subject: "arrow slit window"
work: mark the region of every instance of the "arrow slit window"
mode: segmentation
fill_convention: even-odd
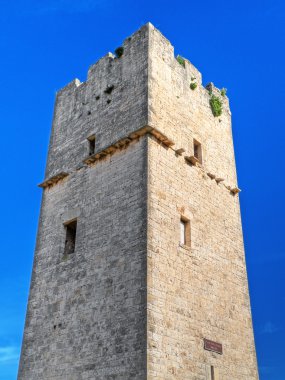
[[[201,165],[202,163],[202,150],[201,143],[198,142],[198,141],[194,139],[193,141],[194,153],[194,157],[198,160]]]
[[[181,217],[180,222],[180,245],[185,245],[189,247],[191,246],[191,236],[190,225],[190,221],[184,217]]]
[[[95,152],[95,135],[91,135],[93,136],[88,137],[89,151],[89,156],[93,155]]]

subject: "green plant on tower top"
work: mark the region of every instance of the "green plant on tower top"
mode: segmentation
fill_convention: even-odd
[[[222,113],[222,103],[218,96],[212,95],[211,96],[209,101],[213,115],[216,117],[220,116]]]

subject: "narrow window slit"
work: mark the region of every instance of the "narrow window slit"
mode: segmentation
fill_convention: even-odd
[[[66,234],[65,245],[64,254],[67,255],[74,253],[75,249],[76,237],[77,224],[77,220],[76,219],[64,224],[66,225],[65,226]]]
[[[89,156],[93,155],[95,152],[95,135],[91,135],[93,136],[88,137],[89,149]]]
[[[194,138],[193,142],[194,148],[194,157],[198,160],[201,165],[202,163],[202,150],[201,143],[200,143],[196,140]]]
[[[190,225],[190,221],[184,217],[181,217],[180,222],[180,244],[182,245],[191,246],[191,236]]]

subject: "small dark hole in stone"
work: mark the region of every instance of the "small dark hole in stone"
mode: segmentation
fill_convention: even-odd
[[[117,58],[119,58],[123,55],[124,51],[124,47],[117,47],[119,48],[115,49],[115,54]]]
[[[107,101],[108,104],[112,102],[111,101],[109,98]]]
[[[99,100],[100,98],[100,96],[96,96],[96,98],[94,99]]]
[[[53,326],[54,330],[56,329],[56,325]]]
[[[114,89],[114,85],[110,86],[108,86],[104,92],[104,93],[109,94],[111,94]]]
[[[91,111],[88,111],[88,115],[91,115]]]

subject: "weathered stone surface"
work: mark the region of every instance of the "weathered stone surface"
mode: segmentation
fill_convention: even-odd
[[[128,380],[175,380],[212,380],[212,372],[217,380],[258,380],[244,253],[228,97],[223,97],[223,114],[216,119],[211,112],[208,89],[220,97],[219,90],[212,85],[206,89],[201,85],[201,74],[188,60],[183,67],[175,59],[172,45],[150,23],[125,41],[123,57],[116,58],[110,53],[91,67],[85,84],[75,80],[57,94],[44,189],[18,380]],[[64,256],[65,223],[76,218],[77,224],[75,252]],[[191,222],[191,246],[179,245],[181,216]],[[223,354],[204,350],[204,338],[222,344]],[[194,156],[193,138],[202,144],[202,162],[186,159]],[[95,152],[88,156],[88,136],[96,135]],[[194,92],[189,86],[194,80],[198,85]]]

